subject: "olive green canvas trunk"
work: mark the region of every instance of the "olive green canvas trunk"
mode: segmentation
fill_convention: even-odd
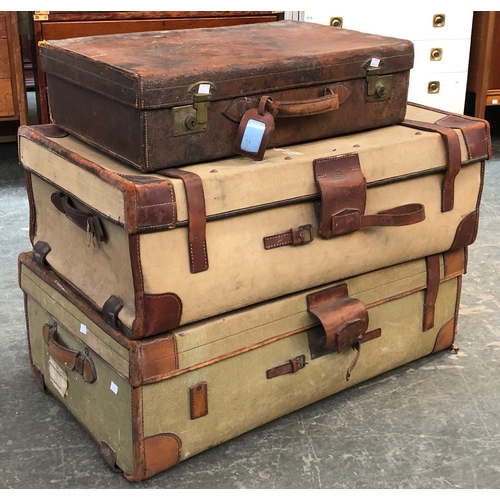
[[[139,482],[209,448],[366,380],[422,357],[454,346],[462,276],[465,271],[467,248],[443,252],[287,295],[190,324],[147,339],[132,340],[105,322],[99,313],[53,272],[36,263],[31,252],[19,255],[19,284],[24,293],[30,357],[33,375],[39,387],[60,401],[98,443],[102,456],[113,469],[121,471],[129,481]]]
[[[75,287],[110,324],[133,339],[144,338],[236,309],[387,266],[470,245],[476,237],[485,161],[492,154],[488,122],[409,104],[404,123],[375,130],[267,151],[262,163],[239,157],[175,169],[166,169],[163,175],[142,173],[98,151],[52,125],[19,128],[19,158],[25,169],[30,210],[30,236],[36,259]]]

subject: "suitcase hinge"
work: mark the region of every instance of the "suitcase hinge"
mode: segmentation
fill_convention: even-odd
[[[366,77],[366,87],[365,102],[376,102],[390,99],[392,92],[392,75],[380,75],[380,59],[373,58],[365,65]]]
[[[212,89],[216,90],[215,86],[212,82],[203,81],[193,84],[187,91],[193,95],[193,104],[189,105],[174,107],[172,108],[173,114],[173,128],[174,136],[178,136],[202,132],[207,129],[208,117],[208,110],[212,96]]]

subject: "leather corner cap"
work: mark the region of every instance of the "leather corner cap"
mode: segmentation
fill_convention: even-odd
[[[130,359],[130,383],[134,386],[139,386],[146,383],[154,381],[178,369],[178,360],[176,339],[174,335],[170,334],[168,335],[155,336],[148,339],[140,340],[131,342]]]
[[[174,466],[180,461],[182,447],[182,443],[179,437],[174,434],[166,433],[147,437],[144,440],[144,454],[145,458],[144,465],[144,479],[145,479]]]
[[[182,303],[179,297],[172,293],[164,293],[166,294],[152,295],[145,294],[142,298],[143,304],[143,315],[137,317],[133,329],[134,333],[132,339],[144,338],[166,332],[179,326],[182,313]]]
[[[455,334],[455,318],[453,318],[442,326],[438,333],[432,353],[435,353],[446,349],[452,345],[454,340]]]
[[[454,240],[451,246],[448,250],[456,250],[471,245],[475,240],[477,236],[479,219],[479,213],[476,209],[475,211],[464,217],[458,226],[455,236]]]

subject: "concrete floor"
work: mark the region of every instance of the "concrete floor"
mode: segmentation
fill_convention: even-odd
[[[17,256],[22,251],[31,250],[28,235],[28,208],[22,168],[17,164],[16,144],[0,144],[0,246],[3,250],[0,284],[0,486],[4,489],[122,488],[133,489],[161,488],[198,489],[356,489],[373,488],[396,489],[500,489],[500,294],[498,238],[500,231],[500,121],[497,115],[491,117],[495,157],[487,163],[479,234],[469,253],[469,266],[463,282],[462,302],[455,345],[460,349],[458,355],[445,351],[414,362],[293,413],[192,458],[140,484],[131,484],[122,475],[112,473],[100,457],[98,447],[67,411],[51,397],[40,392],[33,381],[29,366],[22,293],[17,285]]]

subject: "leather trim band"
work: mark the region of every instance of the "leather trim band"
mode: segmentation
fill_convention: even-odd
[[[188,214],[188,240],[190,265],[191,273],[196,273],[205,271],[209,268],[206,238],[206,213],[204,192],[201,178],[195,173],[178,169],[163,169],[154,173],[168,177],[180,178],[184,184],[186,195]]]
[[[429,256],[426,258],[427,278],[427,286],[425,292],[423,322],[423,331],[426,331],[434,327],[435,306],[437,298],[440,282],[440,263],[439,254]]]
[[[414,120],[403,120],[402,125],[421,130],[435,132],[439,133],[443,139],[446,147],[447,159],[447,168],[445,176],[443,180],[442,189],[442,195],[441,212],[451,211],[454,206],[454,189],[455,179],[461,168],[461,153],[460,142],[458,136],[454,130],[444,126],[431,123]]]

